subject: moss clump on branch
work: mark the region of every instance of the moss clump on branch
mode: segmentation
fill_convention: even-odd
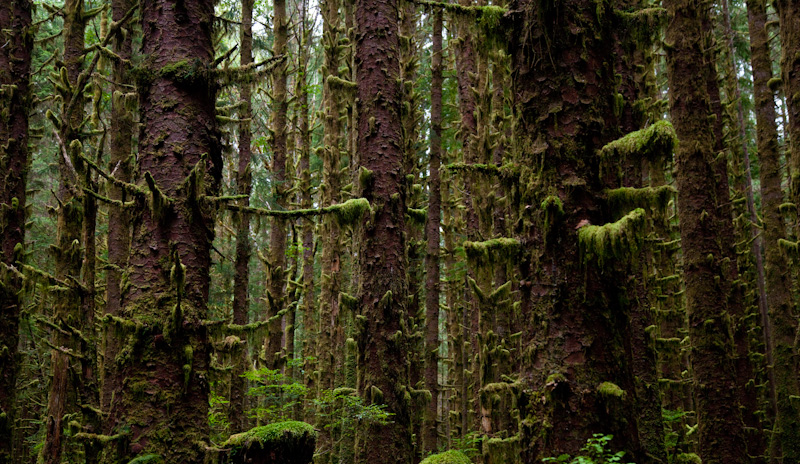
[[[609,205],[612,211],[616,212],[629,211],[633,208],[651,208],[661,211],[665,210],[675,191],[673,187],[665,185],[656,187],[636,188],[625,187],[614,189],[606,190]]]
[[[671,154],[677,141],[677,137],[671,123],[664,121],[659,121],[644,129],[632,132],[604,146],[601,150],[601,156],[608,160],[615,160],[619,158],[642,158],[653,161],[665,158]]]
[[[480,242],[464,242],[464,248],[469,259],[474,260],[479,263],[489,263],[506,259],[510,259],[517,255],[521,249],[521,244],[517,239],[509,238],[498,238]]]
[[[289,464],[307,464],[311,462],[316,444],[317,434],[313,426],[304,422],[294,421],[287,421],[256,427],[246,432],[233,435],[222,445],[226,448],[231,448],[231,462],[235,463],[256,462],[279,462]],[[272,460],[265,460],[266,455],[271,456]]]
[[[625,396],[625,391],[614,383],[610,382],[603,382],[597,386],[597,392],[606,397],[614,397],[621,398]]]
[[[600,226],[588,225],[582,227],[578,230],[580,249],[585,261],[595,259],[601,267],[608,258],[620,259],[630,256],[640,248],[643,238],[645,211],[641,208],[637,208],[617,221]]]
[[[452,450],[432,455],[423,460],[420,464],[471,464],[471,460],[463,452],[456,450]]]

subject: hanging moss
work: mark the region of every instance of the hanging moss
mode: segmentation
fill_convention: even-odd
[[[342,226],[352,225],[359,221],[365,212],[370,210],[370,205],[367,199],[363,198],[358,198],[356,199],[352,199],[338,205],[332,205],[322,209],[326,212],[331,212],[335,214],[338,223]]]
[[[677,455],[675,460],[676,464],[702,464],[702,459],[695,453],[681,453]]]
[[[612,161],[627,158],[637,159],[642,158],[652,161],[661,160],[671,155],[677,141],[677,137],[671,123],[664,121],[659,121],[644,129],[632,132],[608,144],[601,149],[601,157]]]
[[[666,185],[656,187],[636,188],[625,187],[614,189],[606,190],[609,205],[612,211],[618,214],[624,211],[629,211],[634,208],[652,208],[658,211],[664,211],[673,197],[675,190],[673,187]]]
[[[617,221],[600,226],[588,225],[581,227],[578,231],[580,248],[585,261],[596,260],[598,265],[602,266],[609,259],[623,259],[635,253],[640,249],[643,239],[645,214],[643,209],[637,208]]]
[[[471,460],[463,452],[456,450],[452,450],[432,455],[423,460],[420,464],[471,464]]]
[[[650,8],[643,8],[632,12],[616,11],[617,15],[622,19],[625,25],[625,29],[632,32],[634,40],[641,44],[650,43],[655,35],[662,30],[666,23],[667,15],[667,11],[663,8],[654,7]]]
[[[427,220],[427,209],[423,208],[424,209],[407,208],[407,216],[410,222],[416,225],[424,225]]]
[[[506,260],[514,258],[521,251],[521,244],[517,239],[509,238],[498,238],[480,242],[464,242],[464,248],[469,259],[474,260],[480,264],[490,263],[502,260]]]
[[[515,462],[518,458],[520,450],[519,449],[520,442],[518,434],[508,438],[492,438],[483,441],[482,452],[484,459],[487,464],[502,464]]]
[[[311,462],[316,445],[317,433],[311,425],[304,422],[293,421],[275,423],[254,428],[244,433],[233,435],[222,445],[226,448],[231,448],[231,462],[235,463],[256,462],[278,462],[288,464],[307,464]],[[263,459],[267,456],[271,456],[271,460]]]

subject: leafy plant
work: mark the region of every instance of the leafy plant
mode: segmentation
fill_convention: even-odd
[[[613,439],[613,435],[598,434],[594,434],[593,437],[588,439],[586,443],[581,449],[581,455],[573,457],[568,454],[563,454],[557,457],[548,457],[543,459],[543,462],[548,463],[585,464],[607,464],[622,463],[622,459],[625,453],[624,451],[613,452],[607,449],[608,443]]]

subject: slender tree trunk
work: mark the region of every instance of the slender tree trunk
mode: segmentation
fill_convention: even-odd
[[[364,441],[363,458],[370,463],[409,463],[413,455],[410,431],[410,407],[407,362],[408,334],[402,330],[407,300],[404,225],[405,211],[403,185],[404,175],[400,112],[398,5],[397,0],[357,0],[355,9],[358,38],[356,44],[356,65],[358,108],[358,150],[362,176],[361,193],[371,203],[373,214],[362,223],[363,234],[359,249],[360,307],[366,319],[366,327],[360,338],[360,352],[363,375],[359,389],[369,404],[386,404],[390,413],[394,415],[390,424],[369,426]]]
[[[428,214],[426,228],[427,251],[426,256],[426,323],[424,356],[425,364],[425,384],[431,395],[431,400],[428,406],[423,428],[423,453],[434,452],[438,449],[439,424],[438,415],[439,393],[438,375],[439,351],[440,263],[441,182],[440,173],[442,146],[441,142],[442,128],[442,91],[443,85],[442,62],[442,43],[443,15],[440,8],[433,11],[431,105],[430,161]]]
[[[714,157],[714,133],[708,129],[708,118],[712,113],[706,88],[698,87],[684,76],[707,76],[702,51],[696,44],[704,42],[704,22],[708,21],[707,5],[696,0],[666,0],[669,18],[666,41],[671,114],[679,142],[676,173],[686,285],[686,301],[692,347],[691,357],[695,380],[696,406],[699,428],[699,449],[704,462],[710,464],[747,462],[743,427],[738,409],[739,405],[731,328],[728,321],[726,289],[730,288],[729,275],[723,267],[725,253],[717,238],[721,224],[715,217],[718,205],[712,192],[717,192],[712,165]]]
[[[84,164],[81,158],[83,149],[79,132],[84,116],[83,107],[84,99],[82,91],[75,92],[79,76],[84,69],[84,32],[86,23],[83,0],[66,0],[64,8],[64,23],[62,35],[64,44],[62,81],[66,76],[68,85],[62,96],[63,100],[60,125],[58,133],[61,154],[59,158],[60,184],[58,192],[57,231],[55,254],[55,277],[64,282],[81,276],[83,249],[82,233],[84,216],[82,193],[80,189],[83,180]],[[39,456],[39,462],[56,464],[60,463],[64,445],[63,419],[66,414],[77,411],[76,383],[80,380],[74,376],[71,366],[73,359],[69,352],[80,353],[80,348],[74,337],[73,329],[82,330],[81,296],[78,288],[73,285],[55,288],[55,323],[65,330],[54,332],[53,345],[67,350],[53,349],[52,354],[52,369],[53,373],[48,401],[45,442]],[[74,97],[75,105],[70,103]]]
[[[233,298],[233,324],[244,325],[249,322],[249,266],[252,250],[250,235],[250,215],[243,211],[238,218],[236,234],[236,250]],[[240,120],[238,131],[238,141],[239,153],[237,175],[237,194],[249,196],[239,201],[242,206],[248,206],[252,187],[252,173],[251,168],[252,148],[251,144],[252,134],[251,128],[252,110],[252,84],[246,80],[241,84],[240,94],[241,98]],[[246,368],[247,350],[243,349],[234,364],[231,379],[230,407],[228,420],[232,434],[242,432],[246,429],[245,400],[246,380],[241,376]],[[240,66],[247,66],[253,63],[252,44],[252,21],[254,0],[241,0],[240,49]]]
[[[215,207],[203,197],[215,194],[219,185],[222,164],[215,110],[216,87],[213,70],[209,69],[214,54],[211,36],[214,18],[213,1],[143,0],[140,7],[143,32],[142,53],[146,57],[137,81],[141,119],[139,167],[144,179],[140,188],[146,193],[137,198],[129,276],[130,290],[124,295],[120,317],[114,322],[127,340],[116,360],[113,382],[118,386],[109,415],[109,434],[126,433],[125,441],[117,447],[115,462],[126,462],[135,457],[160,459],[166,462],[203,463],[206,452],[203,444],[208,442],[208,397],[209,345],[206,325],[209,286],[210,249],[214,233]]]
[[[767,359],[775,411],[775,427],[773,435],[772,458],[782,457],[784,463],[800,460],[800,410],[795,399],[800,393],[797,374],[799,368],[795,336],[797,332],[797,310],[792,291],[792,274],[786,271],[790,266],[780,243],[786,239],[785,219],[780,209],[785,200],[782,188],[783,176],[780,159],[774,97],[768,81],[772,78],[772,62],[770,54],[765,0],[748,0],[748,21],[750,32],[758,147],[761,187],[763,231],[765,248],[767,300],[769,316],[764,327],[767,337]],[[782,2],[781,9],[781,37],[790,37],[793,28],[796,41],[800,32],[800,18],[784,16],[787,11],[792,11],[789,2]],[[791,148],[790,163],[796,163],[799,131],[796,130],[800,101],[795,101],[794,108],[789,104]],[[787,97],[800,90],[800,57],[794,56],[795,67],[789,72],[784,67],[784,79],[795,79],[794,83],[783,82]],[[794,2],[794,14],[800,14],[799,2]],[[795,43],[789,45],[796,53],[799,49]],[[792,189],[798,185],[793,178]],[[783,31],[784,26],[791,30]]]
[[[283,310],[287,299],[285,294],[287,261],[286,256],[287,241],[286,222],[282,218],[274,217],[271,222],[270,239],[270,260],[268,298],[269,311],[267,316],[270,320],[266,355],[269,368],[276,369],[283,365],[281,350],[281,317],[278,313]],[[287,90],[287,80],[288,60],[283,60],[274,71],[272,95],[274,107],[272,148],[273,159],[272,172],[273,192],[277,209],[286,209],[287,178],[286,174],[287,154],[287,111],[288,107]],[[285,0],[275,0],[274,5],[274,33],[273,56],[279,56],[286,53],[288,37],[288,25]]]
[[[11,464],[15,431],[16,381],[19,367],[18,348],[18,333],[22,286],[22,276],[4,267],[18,267],[17,262],[24,260],[26,208],[26,183],[29,164],[28,141],[28,115],[30,111],[30,74],[33,33],[31,26],[32,3],[28,0],[11,0],[0,5],[0,41],[7,45],[0,49],[0,142],[0,236],[3,240],[0,253],[0,300],[0,377],[0,464]]]

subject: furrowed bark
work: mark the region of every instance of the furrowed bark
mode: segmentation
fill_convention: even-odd
[[[236,251],[233,296],[233,324],[244,325],[249,322],[249,265],[252,252],[252,246],[250,238],[250,215],[243,211],[239,216],[236,231]],[[251,169],[252,149],[251,143],[252,137],[251,123],[252,115],[252,83],[246,80],[241,83],[240,96],[242,105],[238,130],[238,141],[239,153],[237,175],[237,194],[249,196],[239,201],[242,206],[249,206],[249,198],[252,188],[252,173]],[[235,362],[231,378],[231,394],[228,418],[232,434],[242,432],[246,430],[245,400],[246,381],[241,375],[246,367],[246,349],[241,351],[241,359]],[[252,42],[252,21],[254,0],[241,0],[240,49],[240,65],[244,67],[253,63]]]
[[[440,263],[441,183],[440,173],[442,146],[441,140],[442,132],[442,90],[443,84],[442,61],[442,46],[443,14],[440,8],[433,11],[431,103],[430,161],[428,213],[426,227],[427,248],[426,253],[426,313],[425,318],[426,324],[424,353],[426,386],[431,393],[432,400],[428,405],[423,428],[423,454],[438,450],[439,425],[438,416],[439,392],[438,372],[439,350]]]
[[[62,96],[60,127],[57,128],[61,154],[58,161],[60,177],[60,183],[57,195],[58,200],[56,245],[53,249],[55,254],[55,277],[63,282],[81,276],[83,253],[82,233],[84,216],[83,194],[79,190],[83,181],[85,169],[80,157],[83,151],[79,131],[83,121],[83,91],[75,89],[84,65],[84,34],[86,23],[83,0],[67,0],[64,6],[64,24],[62,34],[64,45],[61,79],[67,78],[68,85]],[[65,443],[63,418],[67,414],[77,410],[76,384],[80,380],[71,374],[73,358],[67,352],[80,353],[79,344],[67,326],[84,329],[81,312],[81,294],[78,286],[72,285],[67,288],[54,288],[55,304],[55,322],[66,330],[53,333],[53,346],[65,347],[68,351],[52,350],[52,367],[53,373],[48,401],[45,443],[39,455],[39,462],[50,464],[60,463]],[[70,102],[73,98],[77,102],[70,108]]]
[[[215,209],[202,197],[215,195],[220,183],[222,161],[215,112],[216,85],[210,65],[213,59],[212,31],[214,15],[213,1],[145,0],[140,4],[143,33],[142,52],[146,58],[137,70],[137,86],[141,119],[139,169],[144,178],[140,187],[147,192],[146,199],[139,199],[132,222],[134,230],[129,267],[129,290],[124,296],[120,317],[112,322],[127,342],[115,359],[114,381],[119,386],[110,409],[107,435],[123,433],[126,437],[117,445],[113,463],[134,458],[160,459],[166,462],[204,463],[208,438],[209,344],[206,326],[211,242],[214,235]]]
[[[270,241],[270,260],[268,298],[269,307],[268,316],[272,321],[269,325],[269,332],[266,350],[267,365],[274,370],[283,365],[281,349],[281,323],[282,317],[278,315],[287,301],[285,293],[287,263],[286,258],[287,236],[285,220],[276,217],[271,220]],[[287,208],[286,200],[287,182],[286,170],[287,158],[287,111],[288,107],[287,90],[287,59],[279,64],[274,73],[272,94],[274,103],[272,148],[273,158],[272,171],[273,193],[277,208],[282,210]],[[275,0],[274,5],[274,34],[273,55],[278,56],[286,53],[288,37],[287,31],[286,0]]]
[[[691,357],[695,378],[696,408],[699,427],[699,449],[704,463],[747,463],[743,426],[740,417],[731,327],[728,322],[726,290],[730,288],[729,275],[724,267],[725,251],[717,240],[721,225],[715,214],[718,207],[714,194],[717,190],[713,167],[715,135],[709,128],[709,118],[713,114],[707,89],[695,85],[683,76],[707,76],[702,51],[696,44],[704,42],[704,22],[708,21],[707,5],[697,0],[668,0],[663,3],[668,11],[668,27],[665,41],[670,91],[670,111],[679,142],[676,161],[677,196],[684,261],[689,334],[693,347]]]
[[[7,45],[0,49],[0,236],[2,240],[0,251],[0,265],[18,267],[17,262],[24,260],[25,232],[26,181],[29,166],[28,137],[28,116],[31,104],[30,79],[31,56],[33,44],[33,32],[31,28],[32,3],[28,0],[13,0],[0,4],[0,41]],[[15,431],[16,383],[20,360],[18,355],[19,319],[22,301],[22,280],[18,275],[4,268],[0,268],[0,354],[0,464],[11,464]]]
[[[398,4],[396,0],[357,0],[355,12],[358,35],[356,43],[356,59],[359,161],[362,171],[361,194],[370,202],[373,212],[362,224],[362,235],[358,255],[358,269],[360,281],[359,298],[362,315],[366,317],[365,330],[360,336],[360,366],[364,366],[359,390],[369,404],[386,404],[388,411],[393,414],[391,423],[384,425],[369,425],[362,443],[362,455],[366,462],[409,463],[413,455],[410,425],[410,388],[408,384],[407,337],[405,324],[407,295],[405,265],[403,159],[400,111]]]

